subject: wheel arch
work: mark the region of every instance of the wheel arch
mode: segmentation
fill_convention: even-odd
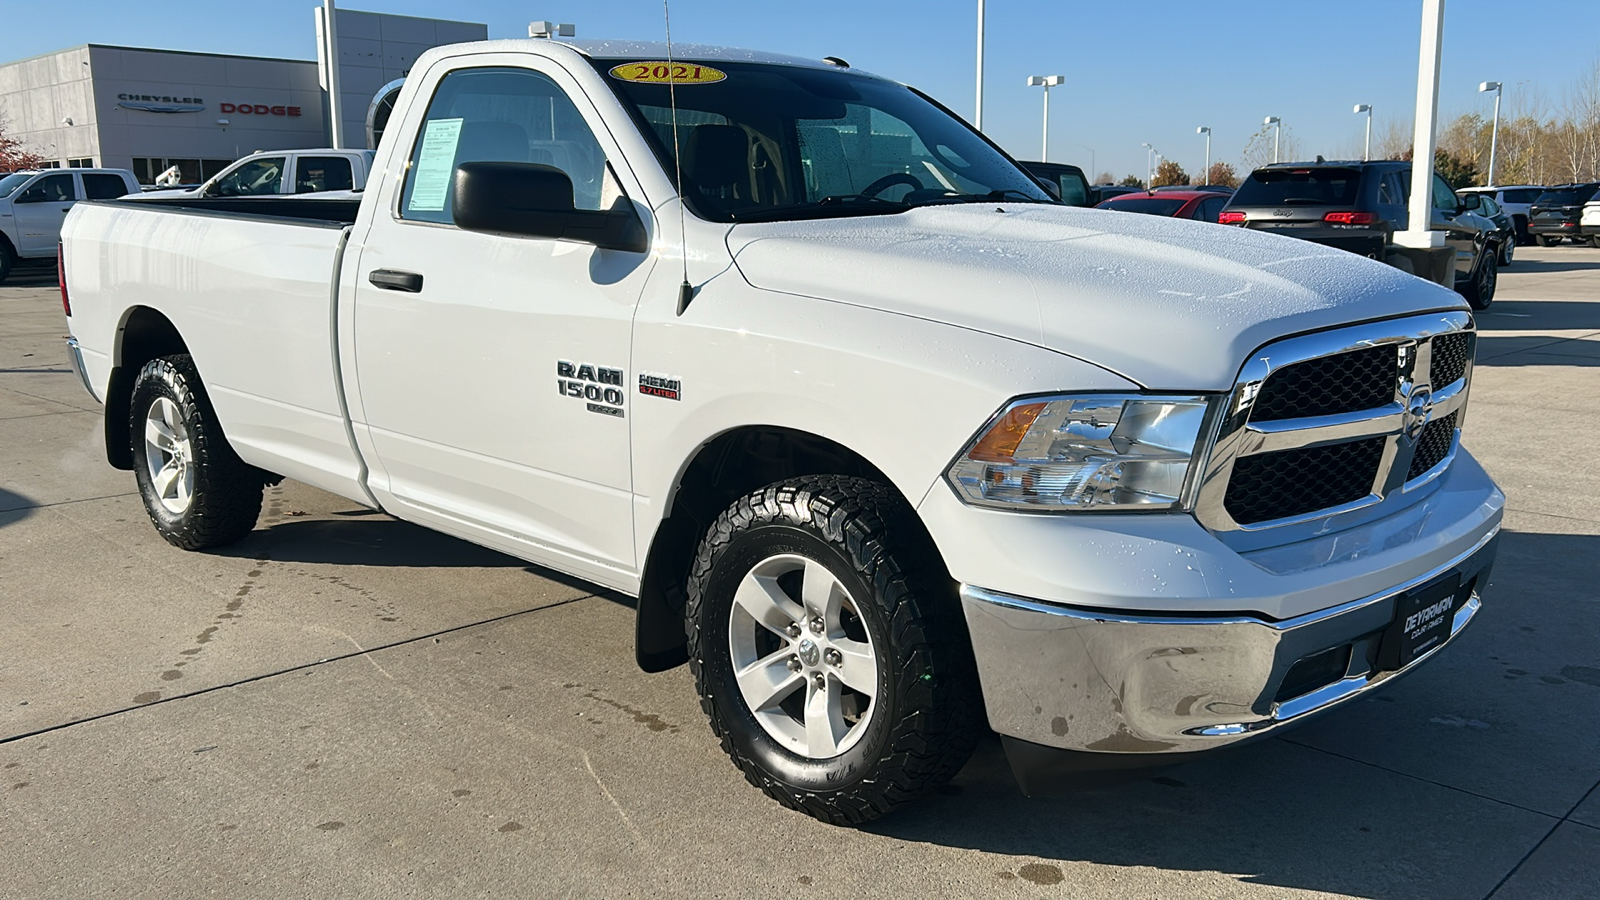
[[[153,358],[190,352],[176,326],[161,312],[146,306],[133,306],[124,312],[118,324],[113,344],[112,365],[105,396],[104,419],[105,450],[108,463],[117,469],[132,470],[133,462],[129,414],[133,386],[139,370]]]
[[[642,573],[636,619],[635,645],[637,662],[643,670],[654,672],[673,668],[687,660],[687,641],[683,622],[684,588],[699,541],[715,519],[738,498],[778,481],[806,475],[848,475],[880,482],[900,496],[915,513],[913,498],[907,498],[884,471],[861,454],[834,439],[797,428],[774,425],[742,425],[723,432],[703,444],[683,466],[673,484],[667,512],[654,529]]]

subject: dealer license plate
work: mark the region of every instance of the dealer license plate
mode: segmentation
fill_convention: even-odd
[[[1451,573],[1443,578],[1407,592],[1401,596],[1394,620],[1383,639],[1383,668],[1391,670],[1402,668],[1443,643],[1450,635],[1455,613],[1461,602],[1459,573]]]

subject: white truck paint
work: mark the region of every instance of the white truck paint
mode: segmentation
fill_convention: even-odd
[[[139,196],[145,198],[270,196],[336,192],[358,192],[363,189],[372,166],[374,151],[328,148],[259,151],[241,158],[202,184],[193,188],[147,191]]]
[[[900,652],[889,632],[842,638],[832,617],[858,607],[845,556],[775,556],[740,575],[711,524],[738,494],[823,472],[884,484],[931,541],[929,604],[958,604],[965,622],[930,640],[972,651],[988,722],[1002,734],[1025,787],[1072,752],[1071,765],[1154,761],[1245,740],[1351,699],[1422,662],[1471,619],[1490,568],[1504,497],[1458,442],[1475,340],[1470,315],[1454,293],[1342,251],[1250,231],[1047,204],[1027,176],[944,113],[922,121],[918,165],[890,172],[893,181],[925,167],[944,187],[913,177],[934,200],[869,216],[865,197],[814,201],[798,219],[717,221],[716,206],[761,183],[768,145],[726,129],[689,132],[685,177],[696,197],[680,200],[668,149],[641,126],[649,110],[606,74],[619,63],[651,68],[665,47],[623,43],[503,41],[435,49],[417,61],[377,153],[372,184],[350,216],[126,203],[84,205],[69,218],[64,254],[74,364],[107,410],[108,456],[126,468],[138,455],[145,413],[129,404],[138,368],[163,353],[191,355],[229,445],[251,465],[640,598],[638,653],[649,669],[682,660],[683,595],[695,633],[724,626],[730,638],[691,644],[705,700],[743,767],[775,798],[830,821],[860,821],[893,806],[867,784],[881,769],[870,724],[905,711],[895,674],[880,665],[866,681],[831,654]],[[1130,434],[1080,409],[1145,409],[1198,408],[1179,496],[1158,512],[1098,507],[1159,443],[1154,430],[1087,460],[1102,482],[1077,509],[974,500],[1012,476],[1037,498],[1063,435]],[[552,165],[599,208],[634,216],[646,239],[635,250],[474,225],[469,185],[486,173],[545,179]],[[758,592],[781,588],[818,617],[772,628],[774,690],[806,690],[805,710],[779,713],[713,685],[753,595],[718,593],[723,565]],[[512,156],[465,155],[469,126],[448,115],[453,86],[477,78],[536,77],[567,101],[603,158],[556,133],[556,112],[482,130],[475,147],[515,146]],[[1291,455],[1300,469],[1278,492],[1335,480],[1353,464],[1328,458],[1357,445],[1378,448],[1349,502],[1254,516],[1229,491],[1250,466]],[[831,98],[905,89],[822,62],[682,45],[676,59],[814,89],[815,116],[834,116]],[[1364,352],[1380,366],[1374,405],[1329,412],[1279,385],[1339,394],[1354,375],[1303,376],[1307,365],[1345,366]],[[438,133],[452,134],[455,223],[419,219],[418,182]],[[767,563],[805,557],[836,576],[826,603],[760,574]],[[978,155],[1021,194],[964,195],[949,185]],[[1422,600],[1450,615],[1427,637],[1399,630]],[[1056,441],[1036,469],[1015,469],[1023,447],[1005,435]],[[960,462],[982,458],[996,482],[963,486]],[[1065,416],[1055,439],[1028,418],[1056,414]],[[738,177],[717,182],[715,141]],[[929,699],[922,722],[955,714]],[[1292,413],[1268,418],[1268,394]],[[689,569],[697,544],[710,569]],[[704,609],[735,609],[721,624]]]
[[[53,263],[66,214],[81,199],[113,199],[139,190],[134,173],[121,169],[74,168],[23,171],[0,176],[0,282],[16,267]]]

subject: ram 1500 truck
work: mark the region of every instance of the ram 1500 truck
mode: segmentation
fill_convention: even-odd
[[[1472,316],[1457,294],[1347,252],[1247,230],[1061,206],[993,143],[920,91],[843,64],[697,46],[534,40],[457,45],[424,53],[408,76],[359,203],[300,198],[80,203],[67,220],[62,264],[73,363],[103,406],[108,460],[134,474],[153,525],[172,545],[199,550],[242,538],[255,525],[264,485],[285,477],[638,598],[635,653],[647,671],[689,662],[712,730],[747,778],[778,801],[829,822],[863,822],[926,793],[960,769],[986,725],[999,733],[1025,787],[1055,766],[1153,765],[1262,736],[1359,697],[1438,653],[1480,610],[1504,496],[1460,443],[1476,338]]]

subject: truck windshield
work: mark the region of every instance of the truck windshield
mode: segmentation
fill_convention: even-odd
[[[0,199],[7,198],[29,180],[33,177],[33,173],[17,173],[0,177]]]
[[[1037,183],[961,121],[910,88],[878,78],[841,71],[772,64],[678,61],[676,141],[665,62],[606,59],[594,61],[601,74],[635,113],[669,176],[676,175],[681,160],[681,195],[699,217],[726,223],[895,213],[923,205],[968,202],[1055,202]]]

